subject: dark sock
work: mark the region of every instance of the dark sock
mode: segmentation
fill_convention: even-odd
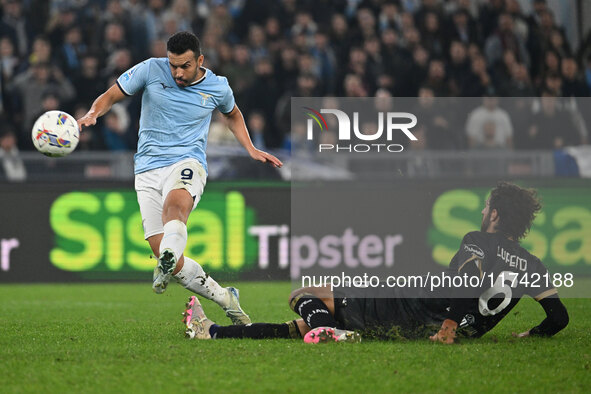
[[[221,326],[215,324],[210,327],[210,334],[213,339],[231,338],[244,338],[259,339],[282,338],[297,338],[302,337],[298,330],[296,320],[280,324],[266,323],[256,323],[248,325],[243,325]]]
[[[312,329],[319,327],[336,327],[337,323],[336,321],[329,311],[327,306],[322,300],[311,294],[303,293],[293,299],[291,303],[293,310],[303,318],[305,323]]]

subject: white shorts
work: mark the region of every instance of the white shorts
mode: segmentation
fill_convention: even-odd
[[[186,189],[194,199],[193,208],[194,211],[202,195],[206,181],[206,175],[203,166],[195,159],[186,159],[172,165],[148,171],[135,175],[135,188],[142,218],[145,239],[157,234],[163,233],[162,211],[164,202],[169,192],[176,189]]]

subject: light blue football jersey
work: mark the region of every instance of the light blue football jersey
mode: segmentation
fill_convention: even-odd
[[[167,166],[188,158],[197,159],[203,166],[207,174],[206,151],[207,138],[213,110],[218,109],[223,113],[231,113],[235,104],[233,93],[226,78],[214,74],[211,70],[204,68],[205,74],[198,82],[186,87],[179,87],[173,79],[167,58],[151,58],[136,65],[124,73],[117,80],[117,84],[125,95],[132,95],[143,89],[138,143],[137,152],[134,156],[135,174]]]

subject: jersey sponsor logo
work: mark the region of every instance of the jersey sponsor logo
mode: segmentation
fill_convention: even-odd
[[[160,82],[160,85],[161,83],[163,89],[166,90],[168,88],[172,88],[172,86],[165,85],[164,83]]]
[[[205,105],[207,101],[208,98],[212,97],[212,95],[200,92],[198,92],[202,97],[202,105]]]
[[[481,248],[474,244],[465,244],[464,246],[464,250],[477,256],[478,258],[483,259],[484,259],[485,255]]]

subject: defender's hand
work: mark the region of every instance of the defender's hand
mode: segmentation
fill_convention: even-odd
[[[278,159],[274,156],[266,152],[256,149],[252,150],[254,151],[249,152],[250,156],[255,160],[257,160],[263,162],[263,163],[268,162],[274,166],[274,167],[278,168],[282,167],[283,163]]]
[[[83,117],[77,120],[79,130],[82,130],[82,126],[86,127],[95,125],[97,121],[96,117],[91,116],[87,115],[84,115]]]
[[[434,335],[429,337],[430,340],[434,342],[439,342],[447,344],[453,344],[456,337],[456,331],[458,324],[454,321],[449,319],[445,319],[439,331]]]

